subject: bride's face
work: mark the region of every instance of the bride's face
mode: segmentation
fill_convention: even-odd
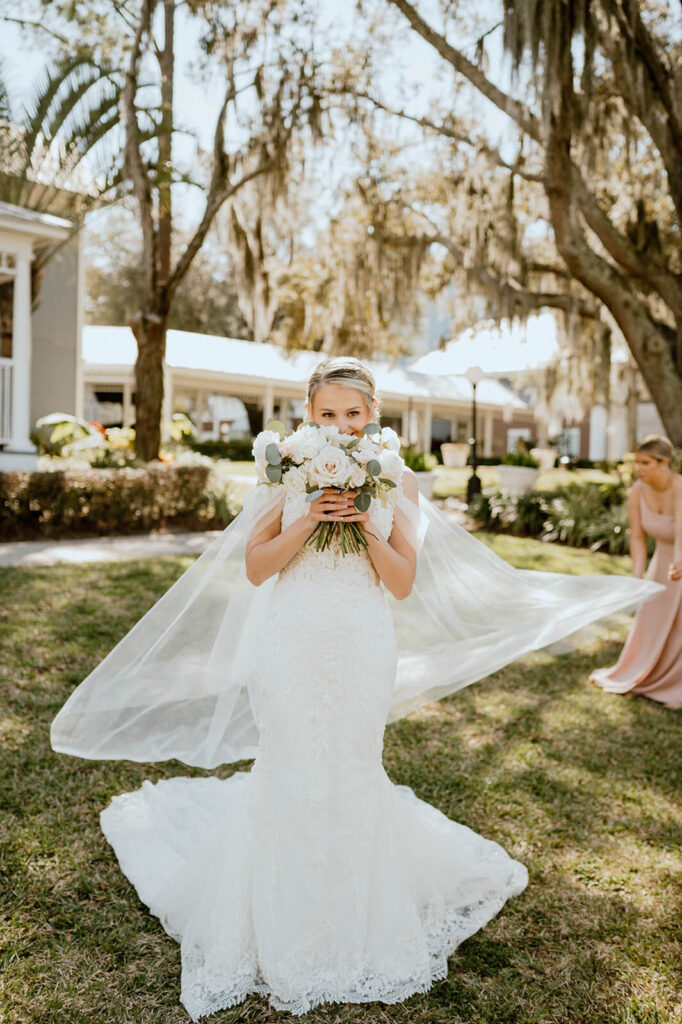
[[[313,421],[321,425],[333,425],[339,428],[340,433],[361,435],[364,427],[373,419],[362,393],[358,390],[341,385],[328,384],[320,387],[314,395],[311,408],[306,406],[308,414]]]

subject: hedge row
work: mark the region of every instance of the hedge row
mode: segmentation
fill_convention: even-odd
[[[209,486],[210,468],[203,466],[178,466],[153,465],[131,469],[0,473],[0,539],[16,539],[40,536],[97,535],[141,532],[156,528],[210,529],[224,527],[236,513],[225,493],[212,491]]]

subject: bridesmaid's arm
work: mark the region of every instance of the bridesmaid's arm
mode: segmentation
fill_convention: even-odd
[[[627,507],[630,529],[630,552],[633,564],[633,575],[638,578],[643,578],[646,569],[647,553],[647,536],[642,527],[640,503],[640,484],[635,484],[631,490],[628,500]]]

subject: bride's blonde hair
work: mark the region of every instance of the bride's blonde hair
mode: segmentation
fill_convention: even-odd
[[[379,408],[376,396],[376,383],[371,371],[360,361],[352,357],[337,357],[325,360],[319,364],[309,377],[307,384],[307,401],[308,407],[312,412],[312,405],[315,394],[321,387],[332,384],[355,389],[361,393],[369,411],[372,420],[378,421],[379,415]]]
[[[636,451],[649,455],[659,461],[663,459],[671,460],[674,452],[673,444],[668,438],[661,435],[649,435],[636,444]]]

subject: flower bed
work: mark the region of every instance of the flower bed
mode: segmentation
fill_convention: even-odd
[[[0,473],[0,538],[5,540],[63,536],[103,535],[149,531],[156,528],[209,529],[225,527],[237,513],[226,492],[211,489],[211,469],[204,465],[185,466],[152,464],[141,468],[61,470],[45,472]]]

